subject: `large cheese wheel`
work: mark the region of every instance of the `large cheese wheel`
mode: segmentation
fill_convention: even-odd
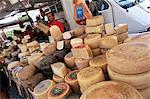
[[[142,73],[150,70],[150,55],[149,51],[150,53],[150,48],[148,44],[147,43],[139,42],[131,42],[129,43],[125,43],[117,46],[113,48],[106,53],[107,62],[111,69],[116,72],[123,74],[133,74]]]
[[[118,41],[116,36],[105,36],[107,37],[103,37],[99,39],[99,47],[102,48],[111,48],[117,45],[118,45]]]
[[[57,63],[51,64],[51,66],[53,73],[57,75],[58,76],[62,77],[63,79],[65,77],[67,73],[67,69],[64,63],[58,62]]]
[[[120,43],[124,42],[124,39],[125,41],[128,37],[128,32],[123,32],[125,33],[119,34],[117,36],[118,42],[122,42]]]
[[[29,56],[28,57],[28,61],[29,65],[34,65],[35,62],[43,56],[43,54],[41,53],[36,53],[36,54]]]
[[[64,78],[60,77],[55,74],[53,74],[53,79],[56,83],[60,83],[64,82]]]
[[[84,43],[88,45],[89,45],[90,48],[93,49],[99,48],[99,40],[101,37],[101,35],[99,34],[90,34],[85,38],[84,39]]]
[[[89,65],[92,67],[101,67],[104,72],[108,71],[106,70],[107,66],[107,63],[105,55],[101,55],[96,57],[95,57],[89,61]]]
[[[89,66],[89,61],[91,60],[87,59],[83,59],[77,58],[75,60],[76,67],[80,70],[84,68]]]
[[[80,70],[76,70],[69,72],[65,77],[65,82],[69,84],[74,92],[75,93],[79,93],[80,92],[79,83],[78,85],[77,75],[79,71]]]
[[[107,23],[109,24],[105,24],[105,28],[106,34],[114,34],[115,31],[114,30],[113,24],[111,23]]]
[[[18,47],[21,51],[23,53],[27,52],[27,45],[25,44],[19,44]]]
[[[68,95],[69,97],[71,90],[68,84],[66,83],[60,83],[55,85],[49,90],[48,95],[48,99],[66,99]]]
[[[72,41],[70,42],[72,47],[74,48],[75,47],[81,44],[83,44],[83,39],[79,38],[75,38],[70,40]]]
[[[115,30],[117,34],[121,34],[127,32],[128,32],[128,25],[126,24],[120,24],[116,26],[115,29]]]
[[[65,45],[65,43],[62,39],[62,41],[58,41],[57,44],[57,50],[61,50],[64,49]]]
[[[89,67],[83,69],[77,74],[78,84],[79,82],[80,89],[82,93],[91,86],[99,82],[104,80],[104,76],[103,72],[101,68]]]
[[[112,70],[111,69],[108,65],[108,72],[110,79],[114,80],[119,81],[125,82],[133,86],[137,89],[142,89],[148,87],[150,87],[150,80],[148,80],[150,76],[150,71],[144,73],[132,75],[126,75],[117,73]]]
[[[143,99],[142,95],[133,87],[127,84],[122,82],[110,81],[103,81],[105,82],[101,82],[94,85],[89,88],[84,92],[80,98],[81,99]]]
[[[32,65],[28,65],[28,66],[23,67],[20,71],[16,73],[16,76],[18,80],[26,80],[36,73],[37,71],[36,67]]]
[[[71,49],[72,52],[74,57],[77,58],[87,59],[91,59],[93,56],[93,54],[91,48],[86,44],[82,44],[78,46],[76,46],[76,47]]]
[[[83,35],[85,32],[85,27],[84,26],[80,26],[72,30],[73,32],[74,37],[77,37]]]
[[[72,38],[73,36],[73,31],[66,31],[68,32],[64,32],[63,35],[63,39],[68,40]]]
[[[103,33],[104,29],[104,25],[102,24],[103,25],[88,27],[90,26],[86,26],[85,29],[85,33]]]
[[[62,33],[59,27],[55,25],[54,25],[50,27],[50,33],[53,38],[57,41],[64,39],[63,38]]]
[[[47,55],[45,56],[53,54],[56,50],[56,44],[54,43],[50,44],[49,46],[45,47],[43,53],[45,54],[43,55]]]
[[[145,99],[150,99],[150,87],[144,89],[138,90],[144,98]]]
[[[44,99],[42,98],[47,99],[48,99],[48,92],[52,86],[53,87],[55,84],[55,82],[51,80],[47,80],[49,79],[42,81],[37,85],[36,86],[34,89],[33,94],[34,92],[35,99]]]
[[[75,58],[73,56],[72,52],[68,53],[64,58],[65,64],[69,67],[74,67],[75,65]]]
[[[40,50],[43,51],[44,51],[45,47],[49,46],[51,44],[49,43],[40,43]]]
[[[9,63],[7,67],[8,70],[11,71],[20,65],[20,62],[18,61],[14,61],[10,63]]]
[[[104,23],[104,18],[101,14],[101,16],[95,16],[91,18],[87,18],[86,21],[86,26],[96,26]]]
[[[98,49],[92,49],[93,56],[97,56],[101,54],[101,52],[100,48],[96,48]]]

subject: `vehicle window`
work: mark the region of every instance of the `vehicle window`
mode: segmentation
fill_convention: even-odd
[[[123,8],[125,9],[130,8],[134,6],[139,3],[143,2],[145,0],[116,0],[114,1],[118,3],[116,4],[118,4]]]

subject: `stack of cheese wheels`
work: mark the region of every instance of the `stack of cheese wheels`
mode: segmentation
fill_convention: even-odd
[[[72,30],[73,32],[73,36],[76,37],[83,35],[85,32],[85,27],[84,26],[80,26]]]
[[[91,86],[92,86],[92,85],[104,80],[104,75],[102,69],[97,67],[98,68],[94,67],[88,67],[83,69],[77,74],[78,84],[79,82],[80,89],[82,93]]]
[[[63,39],[63,36],[61,31],[59,27],[55,25],[54,25],[50,27],[50,32],[51,36],[55,39],[54,40],[58,41]]]
[[[74,67],[75,65],[75,58],[73,56],[72,52],[68,53],[64,58],[65,64],[69,67]]]
[[[30,53],[31,53],[40,48],[40,46],[38,42],[37,41],[33,41],[29,43],[27,43],[27,48],[28,48]]]
[[[42,98],[47,99],[48,99],[48,92],[52,86],[53,87],[55,84],[55,82],[51,80],[47,79],[47,80],[42,81],[37,85],[36,86],[34,89],[33,94],[34,92],[35,99],[44,99]]]
[[[142,95],[133,87],[127,84],[122,82],[110,81],[103,81],[105,82],[101,82],[94,85],[89,88],[84,92],[80,98],[81,99],[143,99]]]
[[[16,76],[18,80],[26,80],[36,73],[37,71],[36,67],[32,65],[30,66],[31,65],[23,67],[20,71],[16,73]]]
[[[14,61],[10,63],[9,63],[7,67],[8,70],[11,71],[17,67],[20,66],[20,62],[18,61]]]
[[[100,55],[96,57],[95,57],[89,61],[89,65],[92,67],[101,67],[104,72],[108,71],[107,70],[106,67],[107,69],[107,63],[105,55]]]
[[[48,99],[66,99],[66,97],[70,95],[71,90],[69,85],[66,83],[61,83],[54,85],[48,92]]]
[[[84,68],[89,66],[89,63],[90,59],[88,59],[76,58],[75,61],[76,66],[78,69],[79,70],[83,69]]]
[[[69,72],[65,77],[65,82],[69,84],[74,92],[75,93],[79,93],[80,92],[79,83],[78,85],[77,75],[79,71],[80,70],[76,70]]]
[[[70,42],[72,47],[73,48],[79,45],[83,44],[83,39],[81,38],[75,38],[70,40],[72,41]]]
[[[60,83],[64,82],[64,78],[60,77],[55,74],[53,74],[53,79],[56,83]]]
[[[43,51],[44,55],[47,55],[45,56],[53,54],[56,50],[56,45],[57,47],[56,43],[52,43],[50,44],[46,47],[45,47]]]
[[[128,42],[130,43],[125,43],[117,46],[108,51],[106,55],[108,66],[108,73],[111,79],[113,80],[122,81],[127,83],[133,86],[137,89],[143,89],[149,87],[150,87],[150,80],[148,80],[150,75],[150,62],[149,64],[150,58],[150,47],[147,43],[141,42]]]
[[[124,40],[128,38],[128,25],[126,24],[120,24],[116,26],[115,29],[117,36],[119,44],[120,43],[124,42]]]

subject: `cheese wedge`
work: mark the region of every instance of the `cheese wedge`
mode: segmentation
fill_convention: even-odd
[[[117,45],[118,45],[118,41],[116,36],[106,36],[108,37],[103,37],[99,39],[99,47],[102,48],[111,48]]]
[[[83,44],[83,39],[81,38],[75,38],[70,40],[72,41],[70,42],[72,47],[73,48],[81,44]]]
[[[86,26],[95,26],[99,25],[104,24],[104,18],[101,14],[100,16],[95,16],[91,18],[87,18],[86,21]]]
[[[72,38],[73,36],[73,31],[68,31],[64,33],[63,34],[63,39],[68,40]]]
[[[105,24],[105,30],[106,34],[114,34],[115,30],[114,31],[114,27],[112,23],[107,23],[109,24]]]
[[[100,55],[101,53],[101,52],[100,48],[96,48],[98,49],[92,49],[92,52],[94,57]]]
[[[56,83],[60,83],[64,82],[64,78],[58,76],[54,74],[53,75],[53,79]]]
[[[18,47],[21,51],[23,53],[27,52],[27,48],[26,44],[19,44]]]
[[[78,82],[80,87],[80,89],[82,93],[91,86],[99,82],[104,81],[105,77],[104,79],[104,75],[103,72],[101,68],[89,67],[82,69],[77,75]]]
[[[66,42],[63,41],[58,41],[57,44],[57,50],[61,50],[64,49],[65,45],[64,43]]]
[[[18,67],[20,66],[20,62],[18,61],[14,61],[10,63],[9,63],[7,67],[8,70],[11,71],[17,67]]]
[[[87,45],[86,44],[82,44],[78,46],[76,46],[76,47],[71,49],[72,52],[74,57],[77,58],[87,59],[91,59],[93,56],[91,48]]]
[[[104,29],[104,25],[102,24],[103,25],[93,26],[92,27],[86,26],[85,29],[85,33],[89,34],[90,33],[103,33]]]
[[[72,30],[73,32],[73,36],[76,37],[83,35],[85,32],[85,26],[80,26]]]
[[[57,47],[55,43],[50,44],[49,46],[45,47],[43,52],[45,56],[46,55],[47,57],[47,55],[51,55],[52,54],[56,51],[56,47]]]
[[[128,25],[126,24],[120,24],[116,26],[115,29],[116,33],[119,34],[125,33],[128,32]]]
[[[144,98],[145,99],[150,99],[150,87],[144,89],[138,90]]]
[[[69,67],[74,67],[75,65],[75,58],[73,56],[72,52],[68,53],[64,58],[65,64]]]
[[[36,86],[34,89],[33,94],[34,92],[35,99],[44,99],[42,98],[47,99],[48,99],[48,92],[52,86],[53,87],[55,84],[55,82],[51,80],[47,79],[47,80],[42,81],[37,85]]]
[[[91,60],[87,59],[83,59],[77,58],[75,60],[76,68],[77,66],[78,70],[80,70],[84,68],[89,66],[89,61]]]
[[[99,48],[99,40],[101,37],[101,35],[99,34],[90,34],[85,38],[84,39],[84,43],[88,45],[91,49],[94,49]]]
[[[67,97],[68,96],[69,96],[71,91],[70,86],[66,83],[60,83],[55,85],[49,90],[48,95],[48,99],[66,99]]]
[[[58,62],[57,63],[51,64],[51,66],[53,73],[57,75],[58,76],[62,77],[63,79],[65,77],[67,73],[67,69],[64,63]]]

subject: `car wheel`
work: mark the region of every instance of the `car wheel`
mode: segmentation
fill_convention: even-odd
[[[150,31],[150,27],[146,30],[149,31]]]

